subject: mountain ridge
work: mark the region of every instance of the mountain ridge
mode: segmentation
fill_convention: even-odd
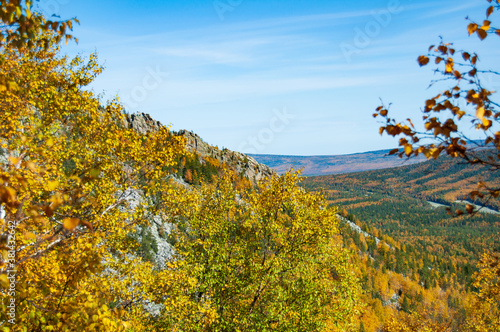
[[[267,165],[279,174],[283,174],[291,167],[298,169],[302,169],[302,176],[313,176],[335,174],[342,174],[381,169],[398,167],[422,162],[426,160],[423,156],[419,158],[403,159],[393,155],[389,156],[388,154],[391,149],[378,150],[342,155],[327,155],[305,156],[281,155],[257,154],[248,154],[260,163]]]
[[[176,132],[171,133],[176,136],[183,136],[186,140],[186,152],[197,155],[200,163],[205,164],[210,163],[210,160],[222,165],[226,165],[235,172],[247,178],[254,184],[263,178],[272,176],[276,172],[268,166],[259,162],[249,155],[240,152],[227,149],[220,149],[206,142],[197,134],[187,130],[183,129]],[[158,130],[162,126],[161,122],[154,119],[147,113],[135,113],[133,114],[126,114],[125,125],[135,130],[140,133],[145,133]]]

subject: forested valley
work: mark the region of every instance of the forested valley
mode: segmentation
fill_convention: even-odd
[[[330,205],[340,207],[342,216],[360,227],[356,231],[345,220],[342,224],[343,239],[359,253],[360,277],[374,315],[379,323],[391,312],[419,313],[419,318],[448,322],[453,330],[458,330],[463,321],[469,295],[478,290],[473,286],[474,274],[478,272],[477,264],[483,257],[484,252],[496,252],[500,247],[500,215],[492,211],[486,212],[480,210],[472,215],[465,214],[457,215],[451,212],[464,208],[466,203],[460,203],[474,185],[478,173],[484,180],[498,182],[498,178],[493,178],[490,171],[479,166],[472,168],[449,157],[401,167],[340,175],[306,177],[302,183],[305,188],[324,193]],[[371,329],[375,324],[367,319],[363,324]],[[431,303],[437,307],[430,308]]]

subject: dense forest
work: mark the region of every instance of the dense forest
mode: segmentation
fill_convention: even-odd
[[[450,211],[455,211],[464,205],[458,202],[468,198],[463,196],[474,186],[478,176],[493,183],[500,182],[486,168],[481,171],[480,167],[472,167],[448,158],[444,158],[402,167],[344,175],[336,175],[305,178],[303,186],[313,191],[323,189],[330,204],[341,206],[351,214],[353,219],[358,219],[399,241],[403,241],[421,252],[429,251],[440,255],[445,261],[452,258],[463,262],[467,261],[474,264],[486,249],[493,250],[500,249],[500,215],[481,210],[473,215],[450,215]],[[488,204],[491,208],[497,208],[497,200]],[[441,204],[441,206],[431,205],[429,201]]]
[[[353,247],[358,254],[358,263],[361,268],[360,274],[370,313],[363,315],[365,331],[377,331],[378,325],[395,315],[401,319],[407,313],[417,314],[421,318],[440,322],[455,332],[463,322],[466,310],[466,300],[470,294],[477,291],[473,283],[478,261],[482,258],[485,251],[496,251],[500,249],[500,215],[481,211],[471,215],[455,215],[450,212],[462,208],[464,204],[454,202],[468,197],[460,196],[467,192],[467,187],[458,188],[456,184],[460,182],[473,187],[478,175],[489,181],[498,182],[487,169],[473,168],[448,157],[403,167],[356,173],[313,177],[305,177],[301,185],[310,190],[323,192],[329,203],[340,208],[343,217],[342,232],[345,243]],[[360,229],[354,230],[347,221],[354,222]],[[429,308],[430,303],[440,308]],[[436,317],[428,316],[432,311]],[[432,205],[429,201],[440,203]]]

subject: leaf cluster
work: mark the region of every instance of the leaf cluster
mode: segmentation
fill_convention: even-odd
[[[400,137],[399,142],[400,148],[392,150],[389,154],[397,154],[401,157],[412,158],[422,154],[429,159],[435,159],[444,154],[456,158],[460,158],[472,165],[478,164],[486,166],[494,172],[500,170],[500,127],[500,113],[498,109],[499,105],[494,99],[495,92],[488,89],[484,86],[482,78],[485,74],[499,76],[498,72],[491,70],[482,70],[479,66],[479,58],[477,54],[455,49],[452,44],[441,41],[439,45],[430,45],[428,54],[419,56],[418,60],[419,66],[427,66],[432,60],[438,66],[435,71],[443,76],[440,80],[432,81],[431,85],[441,82],[452,82],[451,86],[435,96],[425,101],[422,118],[423,130],[416,129],[411,119],[401,122],[389,116],[389,109],[383,105],[377,108],[374,117],[381,116],[383,124],[380,128],[380,134],[386,133],[394,137]],[[500,188],[488,184],[483,182],[479,182],[476,189],[469,194],[474,198],[478,197],[486,200],[499,198]],[[473,22],[469,24],[468,29],[469,34],[475,33],[482,41],[491,33],[499,34],[497,29],[492,27],[491,21],[485,20],[481,26]],[[466,119],[484,137],[479,140],[473,140],[468,137]],[[496,2],[485,11],[487,18],[500,8],[500,4]],[[486,156],[479,152],[486,148],[491,148]],[[468,205],[467,212],[472,213],[474,207]]]

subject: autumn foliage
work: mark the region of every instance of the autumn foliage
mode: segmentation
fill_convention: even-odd
[[[0,31],[0,285],[0,322],[2,331],[368,331],[448,330],[457,311],[444,303],[465,297],[467,314],[460,322],[470,330],[492,331],[498,328],[498,254],[488,253],[483,256],[473,283],[477,293],[461,293],[451,286],[444,293],[445,283],[453,284],[453,277],[438,286],[417,275],[404,276],[390,267],[407,268],[395,253],[409,254],[405,246],[372,228],[373,235],[384,239],[379,243],[358,233],[351,242],[346,235],[350,231],[339,219],[340,209],[331,207],[323,194],[311,193],[300,187],[300,173],[292,171],[254,183],[211,157],[202,162],[199,155],[186,153],[184,139],[164,127],[140,133],[130,127],[119,100],[103,101],[88,86],[103,71],[96,56],[68,58],[60,55],[61,40],[74,38],[68,34],[76,20],[52,21],[32,12],[32,1],[0,1],[0,16],[4,25]],[[455,157],[469,158],[472,163],[497,165],[498,160],[472,155],[460,136],[455,121],[470,114],[452,103],[464,97],[474,109],[474,124],[488,136],[483,145],[499,147],[500,135],[490,133],[497,124],[496,104],[490,100],[493,92],[481,88],[476,54],[460,53],[470,70],[458,72],[451,44],[431,48],[436,64],[445,63],[444,76],[473,87],[465,91],[457,86],[427,101],[424,121],[435,137],[445,137],[440,145],[418,145],[420,135],[410,126],[394,122],[383,107],[376,111],[387,121],[382,131],[407,137],[399,142],[408,158],[422,153],[431,158],[444,151]],[[151,229],[158,229],[172,251],[166,258],[143,252],[151,245]],[[499,33],[486,20],[481,26],[469,25],[469,32],[485,39],[488,33]],[[446,109],[456,117],[443,123],[429,115]],[[412,260],[416,269],[425,270],[422,260]],[[496,3],[486,11],[489,17],[500,6]],[[496,197],[497,191],[484,185],[488,195]],[[428,64],[431,54],[418,59],[422,65]]]
[[[128,326],[126,322],[118,324],[115,318],[124,315],[118,302],[113,310],[109,307],[119,288],[109,283],[103,262],[125,261],[125,254],[132,251],[133,245],[127,237],[136,225],[147,225],[146,212],[153,209],[153,204],[146,199],[132,207],[131,197],[139,192],[146,197],[159,190],[168,190],[163,168],[173,164],[175,155],[183,151],[182,140],[171,136],[166,127],[155,133],[142,135],[126,127],[120,107],[114,100],[102,107],[99,99],[90,92],[83,90],[101,70],[93,54],[87,62],[81,58],[69,59],[57,56],[57,39],[51,33],[38,36],[45,46],[19,49],[7,47],[3,49],[4,62],[1,75],[16,83],[17,89],[0,91],[2,112],[0,121],[2,156],[0,179],[2,197],[4,261],[1,280],[4,287],[12,283],[7,277],[15,275],[17,327],[32,325],[48,330],[62,330],[68,323],[80,330],[100,330],[105,327],[115,328]],[[3,315],[7,312],[6,306],[8,302],[4,300]],[[144,150],[146,144],[154,153]]]
[[[297,186],[298,174],[291,173],[263,181],[257,188],[240,191],[236,190],[235,177],[226,172],[215,184],[202,186],[200,193],[193,193],[196,197],[194,206],[183,204],[174,220],[175,228],[173,233],[178,251],[178,260],[186,262],[189,269],[188,274],[196,281],[194,302],[199,304],[213,304],[213,321],[218,330],[262,331],[266,330],[295,331],[305,330],[312,331],[321,330],[328,324],[344,331],[356,326],[355,319],[359,310],[358,298],[359,291],[353,271],[348,259],[350,253],[343,248],[341,239],[338,235],[336,211],[327,207],[323,197],[309,193]]]
[[[256,186],[213,161],[196,171],[184,168],[189,155],[184,152],[184,140],[164,127],[144,133],[130,129],[118,100],[104,102],[87,87],[102,70],[95,56],[70,58],[59,56],[60,38],[65,35],[64,23],[50,23],[30,15],[30,5],[1,1],[4,14],[12,13],[12,29],[4,30],[5,42],[0,47],[2,58],[0,73],[4,85],[0,90],[0,242],[3,258],[0,262],[0,318],[3,331],[127,331],[318,330],[328,327],[341,331],[357,327],[359,288],[338,232],[335,210],[329,209],[321,196],[308,193],[297,186],[299,176],[295,173],[269,179]],[[148,233],[144,231],[154,222],[173,230],[168,235],[174,254],[158,263],[139,253]],[[173,173],[175,169],[183,170],[185,180],[196,185],[188,186]],[[25,28],[33,19],[36,24],[33,31]]]
[[[389,116],[389,110],[383,105],[378,107],[374,116],[380,116],[383,120],[383,125],[380,129],[380,134],[386,133],[391,136],[400,137],[399,142],[400,149],[394,149],[390,154],[397,154],[401,157],[416,157],[421,154],[428,158],[438,158],[441,154],[446,154],[454,158],[460,158],[473,165],[478,164],[487,167],[494,172],[500,170],[500,156],[498,152],[500,148],[500,119],[499,104],[494,98],[496,92],[486,88],[483,83],[484,75],[500,75],[497,71],[481,69],[477,53],[454,49],[453,44],[441,41],[439,45],[430,45],[428,54],[419,56],[417,60],[420,66],[425,66],[433,62],[437,67],[435,71],[441,74],[442,78],[431,83],[433,85],[439,82],[450,82],[450,87],[433,97],[426,100],[422,112],[423,130],[417,129],[411,119],[401,122]],[[471,21],[467,27],[468,34],[477,36],[481,40],[485,40],[489,36],[496,37],[500,36],[499,29],[495,28],[490,20],[493,14],[500,9],[500,2],[488,0],[490,4],[486,10],[486,19],[480,24]],[[484,182],[478,182],[477,188],[469,193],[471,200],[479,198],[485,201],[498,199],[500,192],[500,188]],[[472,141],[466,131],[470,122],[483,137],[479,140]],[[469,204],[466,212],[473,213],[473,207]],[[488,154],[480,154],[486,149],[491,152]],[[432,143],[423,143],[427,141]]]

